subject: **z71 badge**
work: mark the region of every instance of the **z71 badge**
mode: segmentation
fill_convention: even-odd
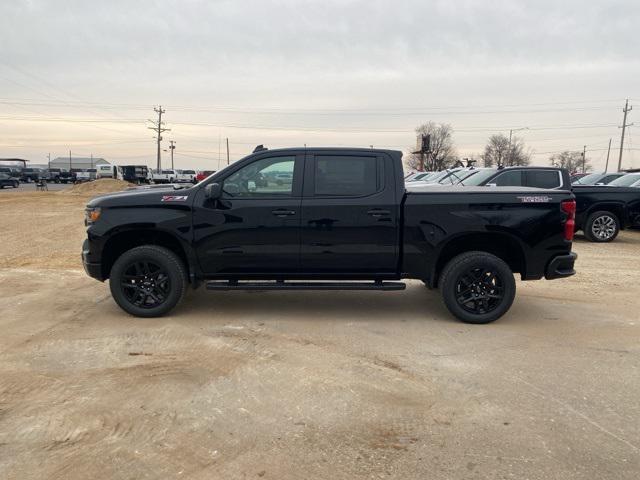
[[[553,197],[545,196],[518,196],[522,203],[547,203],[551,201]]]
[[[164,195],[166,196],[162,196],[161,202],[183,202],[187,201],[188,197],[189,196],[169,195]]]

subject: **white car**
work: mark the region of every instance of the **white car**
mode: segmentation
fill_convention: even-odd
[[[168,170],[162,169],[164,170],[152,170],[149,175],[149,180],[154,183],[158,184],[167,183],[172,183],[176,182],[177,178],[177,174],[175,170]]]

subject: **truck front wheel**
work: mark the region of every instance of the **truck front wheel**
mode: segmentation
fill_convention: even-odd
[[[465,323],[484,324],[494,321],[506,313],[512,305],[515,296],[516,286],[513,274],[509,266],[501,259],[487,252],[473,251],[461,254],[455,257],[448,262],[443,271],[440,284],[443,298],[445,305],[452,314]]]
[[[116,261],[111,269],[110,280],[110,289],[113,297],[117,304],[129,314],[140,317],[156,317],[164,315],[174,308],[183,299],[187,285],[187,276],[186,269],[181,259],[170,250],[163,247],[152,245],[144,245],[125,252]]]

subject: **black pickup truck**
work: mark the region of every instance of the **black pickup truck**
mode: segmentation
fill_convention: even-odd
[[[574,227],[575,200],[571,191],[508,187],[500,188],[404,187],[401,151],[366,149],[301,149],[258,150],[188,189],[126,191],[91,199],[86,210],[87,235],[81,252],[85,271],[101,282],[109,278],[112,295],[120,307],[135,316],[152,317],[167,313],[181,300],[189,283],[195,288],[204,282],[209,290],[279,290],[283,289],[366,290],[404,290],[402,279],[420,279],[430,288],[439,287],[449,312],[467,323],[488,323],[502,316],[512,305],[516,287],[513,272],[525,280],[573,276],[576,256],[571,250]]]

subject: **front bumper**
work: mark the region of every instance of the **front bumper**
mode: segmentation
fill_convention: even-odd
[[[559,255],[553,258],[549,263],[546,270],[545,278],[549,280],[553,279],[569,277],[575,274],[574,265],[577,258],[577,254],[573,252],[565,255]]]
[[[88,260],[89,254],[89,242],[86,238],[83,243],[82,250],[82,261],[84,269],[87,275],[100,281],[104,281],[102,273],[102,268],[101,263],[91,262]]]

